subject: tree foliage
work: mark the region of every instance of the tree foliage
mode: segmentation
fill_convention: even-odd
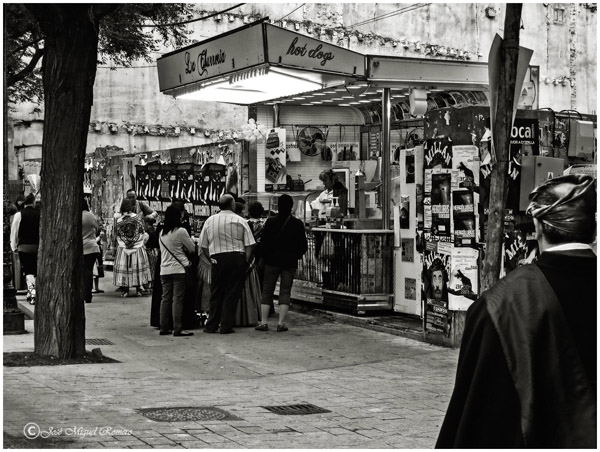
[[[164,47],[181,47],[189,42],[189,32],[182,22],[193,16],[193,4],[155,4],[130,4],[90,5],[96,15],[101,15],[98,46],[98,62],[102,64],[112,64],[118,66],[129,66],[137,60],[152,61],[152,54]],[[4,29],[5,47],[5,63],[9,101],[15,103],[27,101],[39,103],[43,100],[43,93],[40,63],[44,53],[44,32],[26,4],[11,3],[4,6],[5,25]]]

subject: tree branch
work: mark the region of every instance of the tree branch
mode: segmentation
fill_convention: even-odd
[[[32,57],[28,65],[24,69],[17,73],[13,75],[8,77],[6,82],[9,87],[13,85],[27,77],[31,73],[32,73],[35,68],[37,64],[44,54],[44,49],[40,49],[36,44],[36,52]]]
[[[26,49],[31,46],[36,46],[40,41],[44,40],[44,37],[41,37],[37,39],[36,40],[27,42],[19,47],[11,51],[11,54],[15,54],[21,51]]]

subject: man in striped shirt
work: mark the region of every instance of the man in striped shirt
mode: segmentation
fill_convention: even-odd
[[[203,253],[210,259],[212,265],[211,272],[211,291],[209,317],[206,322],[204,332],[209,333],[216,333],[220,325],[220,334],[229,334],[235,332],[232,328],[237,305],[241,297],[246,276],[255,243],[252,233],[246,221],[234,212],[235,208],[235,201],[232,195],[223,195],[219,201],[220,212],[208,218],[203,227],[200,237],[200,241]]]

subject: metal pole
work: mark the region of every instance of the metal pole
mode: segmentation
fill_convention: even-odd
[[[390,219],[391,215],[390,206],[391,194],[390,190],[391,184],[390,157],[391,125],[391,88],[384,88],[382,95],[382,112],[383,116],[382,120],[381,173],[381,180],[382,184],[380,201],[383,221],[382,226],[384,230],[390,229]]]

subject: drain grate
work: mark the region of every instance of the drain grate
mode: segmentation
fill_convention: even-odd
[[[270,406],[264,406],[262,407],[276,414],[281,415],[305,415],[325,413],[329,413],[332,411],[310,404],[298,404],[296,405]]]
[[[202,421],[217,420],[239,420],[241,419],[221,409],[213,407],[166,407],[164,408],[145,408],[135,410],[139,413],[152,420],[162,422]]]
[[[113,345],[115,344],[106,339],[86,339],[86,344],[89,345]]]

